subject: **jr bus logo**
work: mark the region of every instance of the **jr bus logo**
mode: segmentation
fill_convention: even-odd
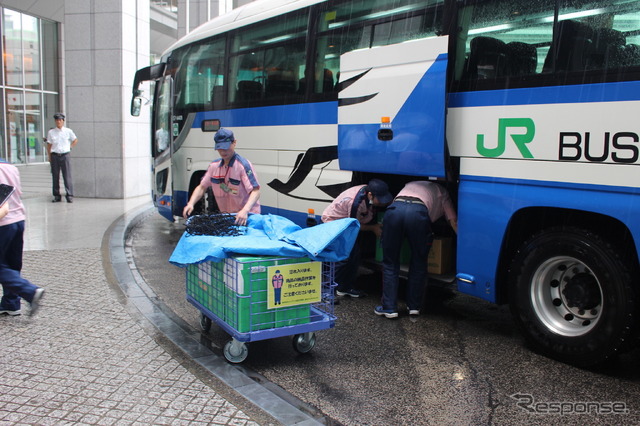
[[[477,152],[484,157],[498,157],[502,155],[506,149],[507,133],[511,138],[520,152],[523,158],[534,158],[530,151],[526,145],[532,141],[535,135],[535,125],[533,120],[529,118],[501,118],[498,122],[498,138],[497,145],[493,148],[486,148],[484,134],[478,134],[476,142]],[[524,129],[525,133],[508,132],[508,129]]]

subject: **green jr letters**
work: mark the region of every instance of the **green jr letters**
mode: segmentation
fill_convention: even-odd
[[[534,158],[526,145],[532,141],[535,135],[535,125],[532,119],[528,118],[500,118],[498,125],[498,142],[496,148],[487,148],[484,143],[484,134],[478,134],[476,144],[478,153],[485,157],[499,157],[504,153],[506,146],[507,128],[523,128],[527,131],[523,134],[511,134],[510,136],[523,157],[524,158]]]

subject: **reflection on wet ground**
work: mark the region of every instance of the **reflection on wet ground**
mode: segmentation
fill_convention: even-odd
[[[640,393],[637,363],[638,351],[625,355],[607,368],[587,372],[530,352],[514,327],[507,307],[494,305],[466,296],[440,289],[429,291],[423,315],[415,319],[402,315],[398,320],[389,320],[372,314],[374,306],[379,303],[381,283],[380,273],[359,276],[358,285],[370,294],[364,299],[344,298],[336,308],[337,322],[335,328],[317,333],[317,344],[309,355],[301,355],[293,351],[290,338],[281,338],[250,343],[249,355],[242,367],[273,383],[342,424],[528,424],[548,421],[566,424],[633,423],[639,421]],[[183,270],[166,262],[185,228],[153,214],[136,226],[131,235],[133,258],[142,277],[166,305],[198,333],[199,327],[199,312],[185,300],[185,276]],[[581,401],[623,401],[629,411],[624,415],[589,414],[542,418],[519,407],[515,394],[530,395],[536,402]],[[209,342],[217,355],[230,336],[215,326],[201,341]]]

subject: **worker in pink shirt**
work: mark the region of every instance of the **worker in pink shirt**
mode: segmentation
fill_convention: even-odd
[[[457,234],[457,216],[450,197],[445,188],[433,182],[425,181],[414,181],[406,184],[385,212],[382,236],[383,264],[383,286],[382,305],[374,307],[375,314],[391,318],[398,318],[398,306],[397,302],[400,264],[400,254],[404,238],[408,240],[411,252],[406,297],[407,308],[409,315],[419,315],[427,279],[427,258],[433,240],[432,223],[444,216]]]
[[[379,179],[371,179],[367,185],[358,185],[350,188],[341,193],[323,212],[321,220],[325,222],[346,218],[356,218],[360,224],[360,233],[368,231],[374,232],[378,238],[382,232],[382,225],[374,221],[376,208],[388,205],[393,199],[386,183]],[[360,235],[355,243],[348,259],[336,263],[335,269],[336,295],[341,296],[348,296],[356,298],[364,296],[363,292],[354,288],[355,282],[360,261]]]
[[[236,142],[233,132],[222,127],[214,136],[215,148],[221,157],[210,164],[199,185],[194,190],[187,204],[182,211],[185,219],[193,212],[194,206],[203,196],[208,188],[212,188],[213,193],[220,212],[236,213],[235,223],[239,225],[246,225],[249,212],[260,214],[260,186],[255,172],[251,163],[246,159],[235,152]]]

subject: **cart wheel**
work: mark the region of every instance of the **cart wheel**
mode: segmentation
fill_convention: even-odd
[[[235,339],[232,339],[225,344],[223,352],[225,357],[229,362],[234,363],[241,363],[247,358],[248,354],[248,349],[245,343],[239,341]]]
[[[294,335],[293,340],[293,348],[299,353],[303,354],[307,353],[311,351],[315,345],[316,341],[316,337],[314,332],[308,332],[306,333],[298,334]]]
[[[203,314],[201,314],[200,323],[201,329],[206,333],[210,331],[212,323],[211,319],[206,316]]]

